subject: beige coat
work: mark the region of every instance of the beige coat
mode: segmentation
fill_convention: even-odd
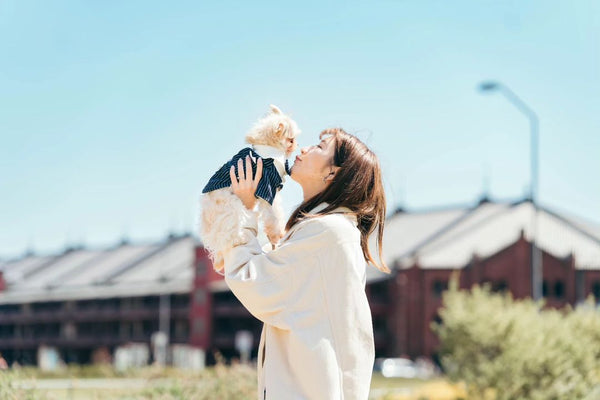
[[[248,218],[244,232],[248,243],[236,247],[224,255],[225,265],[225,280],[235,295],[254,316],[264,322],[258,353],[258,399],[279,400],[347,400],[368,398],[374,358],[374,344],[371,314],[365,291],[367,265],[360,246],[360,233],[356,225],[356,217],[346,208],[338,208],[335,214],[309,219],[294,225],[277,249],[264,253],[256,237],[257,229],[255,216]],[[313,214],[326,207],[324,202],[313,210]]]

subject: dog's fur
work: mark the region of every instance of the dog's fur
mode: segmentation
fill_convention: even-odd
[[[238,197],[228,187],[202,194],[200,204],[200,234],[204,247],[209,251],[215,271],[223,270],[223,254],[233,247],[242,243],[241,228],[251,215]],[[296,148],[296,137],[300,132],[297,123],[275,106],[271,105],[271,112],[256,122],[246,136],[246,143],[251,144],[255,151],[264,158],[262,153],[255,148],[259,144],[262,148],[266,146],[275,151],[283,152],[287,159]],[[258,209],[268,238],[274,247],[284,234],[283,210],[281,204],[281,196],[277,192],[272,206],[262,198],[258,198]]]

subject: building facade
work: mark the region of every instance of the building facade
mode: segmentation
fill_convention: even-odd
[[[64,362],[88,363],[111,360],[117,348],[132,343],[151,345],[152,335],[159,331],[167,333],[170,345],[184,345],[205,350],[207,363],[211,364],[217,351],[227,358],[240,357],[235,338],[241,332],[251,333],[253,340],[252,358],[256,356],[262,324],[245,309],[228,288],[222,277],[214,271],[206,250],[189,235],[172,235],[159,243],[139,244],[122,243],[106,249],[71,248],[60,254],[42,256],[29,254],[14,260],[0,262],[0,352],[9,363],[36,364],[39,348],[49,346],[55,348]],[[437,358],[437,339],[431,329],[431,322],[440,322],[439,313],[443,294],[451,277],[457,273],[461,289],[488,283],[494,291],[510,291],[515,298],[532,297],[531,267],[532,215],[535,210],[529,201],[495,202],[484,200],[473,206],[448,207],[416,212],[397,211],[387,219],[383,246],[385,259],[393,273],[385,275],[372,266],[368,267],[366,292],[371,307],[377,357],[405,356]],[[538,236],[534,239],[542,252],[543,278],[543,294],[549,307],[575,306],[590,295],[600,298],[600,228],[580,219],[541,208],[537,211]]]
[[[87,364],[97,361],[111,361],[117,348],[133,343],[146,344],[150,352],[152,335],[159,331],[168,333],[170,344],[185,345],[189,343],[190,297],[195,241],[190,235],[175,236],[171,235],[166,240],[155,243],[133,245],[125,241],[107,249],[70,248],[59,254],[45,255],[29,254],[17,259],[0,263],[0,292],[0,354],[10,363],[37,364],[39,348],[55,348],[62,362]]]
[[[532,214],[535,210],[528,200],[501,203],[484,200],[472,207],[450,207],[422,212],[398,212],[387,219],[384,243],[385,260],[392,270],[391,275],[384,274],[369,265],[366,290],[371,308],[377,357],[405,356],[410,358],[425,357],[437,360],[438,340],[430,327],[433,322],[442,322],[439,315],[444,293],[452,276],[456,274],[460,288],[466,289],[476,285],[489,285],[492,291],[510,291],[515,299],[532,298],[531,233]],[[600,300],[600,227],[541,208],[537,211],[538,234],[535,241],[542,254],[543,293],[547,306],[559,308],[568,305],[575,306],[591,295]],[[207,279],[197,279],[193,291],[212,293],[212,305],[202,314],[207,321],[199,326],[214,326],[202,341],[213,351],[221,351],[230,356],[236,356],[233,337],[235,330],[247,330],[253,333],[256,351],[262,324],[252,317],[229,291],[220,276],[215,274],[204,251],[199,247],[196,262]]]

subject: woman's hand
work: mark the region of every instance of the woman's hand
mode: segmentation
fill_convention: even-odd
[[[249,156],[246,156],[245,163],[247,164],[244,172],[243,164],[241,159],[238,160],[237,168],[239,179],[235,174],[235,169],[232,165],[230,169],[231,188],[234,194],[238,196],[247,209],[252,210],[256,204],[257,200],[255,193],[259,182],[262,177],[262,172],[263,168],[262,159],[258,157],[256,175],[252,178],[252,164]]]

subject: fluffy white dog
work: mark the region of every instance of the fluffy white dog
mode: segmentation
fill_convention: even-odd
[[[256,194],[260,218],[263,223],[266,234],[273,246],[280,240],[284,232],[283,210],[281,204],[281,197],[278,193],[289,171],[287,159],[297,147],[296,137],[300,132],[296,122],[282,112],[278,107],[271,105],[270,113],[256,122],[246,136],[246,143],[253,145],[241,150],[212,176],[202,192],[200,204],[200,237],[205,248],[209,251],[215,271],[223,270],[223,252],[241,243],[240,228],[245,219],[249,218],[249,212],[238,197],[230,190],[231,182],[229,172],[232,164],[235,168],[238,177],[237,161],[251,155],[253,172],[255,172],[257,157],[263,158],[263,175],[258,185]]]

